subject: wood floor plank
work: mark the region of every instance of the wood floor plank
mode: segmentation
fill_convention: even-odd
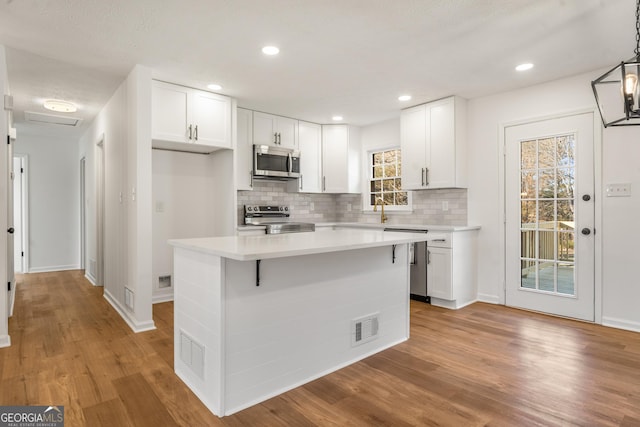
[[[8,321],[12,347],[0,349],[0,405],[64,405],[67,426],[146,426],[169,425],[192,426],[409,426],[640,426],[640,334],[480,302],[456,311],[411,302],[411,338],[406,342],[281,395],[227,417],[214,417],[173,371],[173,303],[154,304],[155,330],[135,335],[102,296],[102,289],[88,284],[81,271],[19,275],[14,316]]]
[[[114,380],[114,385],[125,408],[133,424],[137,426],[147,425],[154,426],[164,426],[169,427],[178,425],[170,415],[149,384],[140,373]]]

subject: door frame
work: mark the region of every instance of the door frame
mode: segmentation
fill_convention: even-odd
[[[21,203],[21,216],[20,220],[21,224],[20,235],[13,238],[16,239],[21,239],[22,252],[24,252],[24,256],[21,257],[22,268],[20,273],[29,273],[29,248],[28,244],[29,240],[29,224],[28,220],[29,216],[29,201],[28,192],[29,188],[28,183],[28,155],[26,154],[14,153],[12,157],[20,159],[23,170],[23,173],[20,173],[21,187],[20,201]],[[16,196],[14,193],[13,203],[16,204]],[[19,174],[14,171],[16,178]]]
[[[602,179],[602,138],[603,128],[599,119],[599,111],[595,108],[586,108],[563,111],[553,114],[531,117],[513,121],[503,122],[499,124],[498,152],[499,156],[499,177],[500,189],[499,193],[501,209],[500,213],[502,224],[500,228],[500,239],[502,258],[502,291],[499,295],[499,304],[506,305],[506,285],[507,281],[506,262],[507,258],[506,247],[506,153],[505,147],[506,141],[506,129],[510,127],[589,113],[593,114],[594,178],[594,208],[595,212],[594,231],[594,248],[595,252],[594,279],[594,323],[602,324],[602,288],[603,284],[602,277],[602,208],[603,204]]]

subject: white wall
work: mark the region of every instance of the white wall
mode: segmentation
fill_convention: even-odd
[[[7,293],[6,291],[0,292],[0,347],[10,346],[10,338],[8,334],[8,326]],[[7,145],[3,143],[3,148],[0,152],[0,176],[4,185],[0,185],[0,206],[8,207],[7,194],[7,178],[8,154]],[[10,94],[8,85],[6,55],[4,46],[0,45],[0,95],[4,96]],[[0,283],[7,283],[7,234],[3,232],[0,235],[0,261],[0,279]],[[8,113],[2,107],[0,110],[0,136],[5,139],[8,134],[10,121]],[[5,230],[8,228],[7,219],[7,210],[3,207],[0,211],[0,230]]]
[[[105,198],[104,287],[105,297],[123,317],[134,331],[153,329],[151,298],[152,289],[151,270],[151,152],[150,136],[151,76],[150,70],[137,66],[118,89],[82,137],[80,143],[80,156],[87,159],[86,171],[87,177],[95,177],[98,143],[104,140],[105,186]],[[89,262],[97,256],[96,231],[96,196],[95,179],[87,178],[87,229],[88,239],[86,258]],[[134,292],[134,310],[125,307],[125,286]]]
[[[158,288],[158,276],[173,275],[173,249],[167,244],[167,240],[177,238],[189,238],[217,236],[234,234],[234,217],[235,213],[231,178],[233,161],[231,150],[220,150],[209,155],[153,150],[152,156],[153,170],[153,268],[154,303],[173,299],[173,288]]]
[[[79,204],[80,192],[78,150],[78,141],[23,133],[18,135],[14,148],[14,153],[28,155],[28,166],[27,171],[29,216],[28,220],[29,238],[28,246],[29,258],[28,272],[56,271],[80,268],[79,239]]]
[[[470,224],[482,225],[478,241],[478,278],[480,299],[491,302],[504,302],[504,237],[501,170],[500,126],[511,122],[596,107],[590,84],[591,80],[599,75],[598,71],[518,90],[472,100],[468,102],[469,176],[468,204]],[[601,206],[602,229],[597,231],[602,240],[602,275],[601,279],[602,301],[596,301],[596,317],[602,307],[602,323],[640,331],[640,311],[637,303],[640,299],[640,287],[636,286],[636,273],[628,266],[640,263],[640,253],[635,246],[640,238],[640,230],[634,227],[640,207],[639,193],[635,192],[630,198],[605,199],[601,191],[596,197],[596,206]],[[640,172],[637,161],[640,157],[640,129],[636,128],[603,129],[602,152],[596,152],[596,162],[602,162],[601,178],[603,185],[618,182],[631,182],[633,187],[639,188]],[[601,282],[597,276],[597,287]]]

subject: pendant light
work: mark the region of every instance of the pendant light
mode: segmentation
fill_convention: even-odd
[[[636,40],[635,57],[622,62],[592,82],[592,88],[602,119],[604,127],[613,126],[619,126],[640,125],[640,88],[638,82],[640,71],[640,0],[636,0]]]

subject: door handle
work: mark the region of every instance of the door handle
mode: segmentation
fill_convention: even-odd
[[[588,194],[586,194],[582,196],[582,200],[585,201],[589,201],[591,198],[592,197]]]
[[[581,231],[581,233],[584,235],[589,235],[591,234],[591,230],[590,229],[585,227],[585,229],[584,227]]]
[[[7,232],[10,234],[14,234],[15,230],[14,227],[9,227],[11,228],[8,228]]]

